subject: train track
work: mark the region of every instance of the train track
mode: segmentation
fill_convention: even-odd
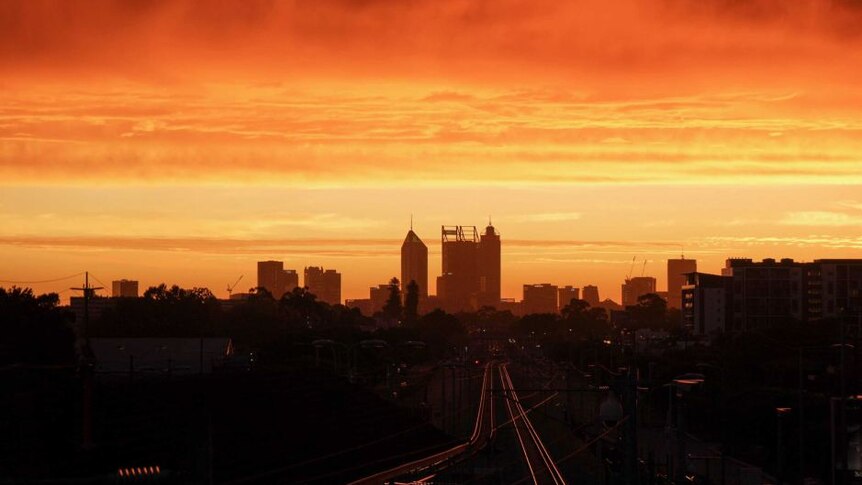
[[[532,480],[534,484],[546,484],[564,485],[566,481],[533,425],[516,392],[506,365],[502,364],[500,370],[501,388],[505,398],[507,412],[514,427],[515,433]]]

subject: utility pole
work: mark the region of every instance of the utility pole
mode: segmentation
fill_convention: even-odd
[[[82,448],[87,449],[92,448],[92,412],[93,374],[94,358],[90,347],[88,330],[89,324],[89,301],[93,294],[103,287],[91,287],[89,283],[89,273],[85,271],[85,281],[83,287],[70,289],[83,292],[84,304],[84,313],[82,323],[78,330],[80,341],[80,373],[82,380]]]

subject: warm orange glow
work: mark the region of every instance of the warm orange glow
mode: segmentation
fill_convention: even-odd
[[[645,271],[664,281],[664,260],[683,250],[707,271],[717,271],[725,257],[862,257],[862,35],[862,8],[854,2],[755,0],[749,2],[649,0],[562,2],[543,1],[291,2],[132,2],[101,0],[86,3],[15,0],[0,4],[0,280],[40,280],[88,269],[103,279],[138,278],[144,287],[163,281],[208,286],[218,293],[241,273],[250,281],[256,259],[283,259],[289,268],[323,264],[343,272],[345,298],[367,297],[367,289],[398,274],[397,250],[411,212],[416,215],[417,231],[430,246],[432,279],[439,270],[439,224],[483,224],[490,212],[503,238],[503,295],[519,298],[522,283],[598,284],[602,297],[616,298],[632,256],[650,260]],[[70,283],[35,285],[38,290],[63,291]]]

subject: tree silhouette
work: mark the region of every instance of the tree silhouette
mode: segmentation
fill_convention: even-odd
[[[667,305],[666,301],[656,294],[652,293],[648,293],[639,297],[637,305],[628,308],[632,317],[633,328],[638,329],[644,328],[649,329],[661,329],[666,327],[666,321]]]
[[[414,280],[411,280],[407,287],[407,291],[405,296],[404,311],[404,316],[405,324],[412,325],[418,320],[419,289],[418,286]]]
[[[72,314],[58,308],[59,298],[56,293],[35,296],[30,288],[24,289],[12,286],[8,290],[0,286],[0,331],[5,336],[0,344],[0,364],[19,363],[32,363],[47,364],[70,363],[74,361],[74,336],[71,328]]]
[[[403,310],[401,299],[401,295],[399,287],[399,280],[394,277],[390,280],[389,287],[390,294],[382,310],[383,315],[388,318],[395,321],[400,320]]]

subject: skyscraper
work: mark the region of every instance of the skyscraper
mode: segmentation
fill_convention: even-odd
[[[406,295],[408,287],[411,281],[415,281],[418,287],[419,300],[427,299],[428,292],[428,248],[411,227],[401,247],[401,288],[402,294]]]
[[[476,308],[476,300],[479,288],[478,234],[475,226],[442,226],[441,231],[442,257],[442,274],[438,279],[437,292],[443,309],[451,312],[472,310]]]
[[[112,297],[137,298],[139,295],[139,281],[122,279],[118,280],[112,281]]]
[[[686,284],[686,278],[685,273],[692,273],[697,271],[697,265],[696,260],[683,258],[679,259],[667,259],[667,296],[669,308],[674,308],[681,309],[682,305],[681,300],[682,286]]]
[[[593,285],[588,285],[583,287],[582,291],[583,295],[583,300],[587,302],[591,307],[595,307],[600,303],[598,287]]]
[[[484,233],[480,236],[475,226],[442,226],[441,231],[442,257],[442,274],[437,279],[437,293],[442,307],[448,311],[464,311],[475,310],[482,306],[499,306],[501,299],[501,243],[499,235],[489,221]]]
[[[576,287],[569,286],[565,286],[558,288],[558,312],[563,308],[570,304],[573,299],[580,299],[580,289]]]
[[[341,274],[335,270],[331,269],[326,270],[321,267],[306,267],[304,271],[304,284],[308,291],[316,296],[318,300],[332,305],[341,304]]]
[[[546,284],[527,284],[523,285],[523,291],[522,310],[524,314],[555,313],[557,309],[558,287],[554,285],[545,283]]]
[[[651,293],[656,293],[656,279],[653,277],[646,277],[643,276],[626,279],[622,286],[622,303],[623,307],[637,305],[639,297]]]
[[[499,306],[501,295],[501,242],[499,234],[496,233],[495,229],[489,219],[489,225],[485,228],[485,232],[481,236],[478,249],[479,263],[478,271],[479,275],[479,284],[478,305],[495,307]]]
[[[283,261],[262,261],[257,263],[257,287],[265,289],[270,292],[275,299],[280,299],[284,294],[289,292],[299,286],[298,275],[295,270],[283,270]]]

